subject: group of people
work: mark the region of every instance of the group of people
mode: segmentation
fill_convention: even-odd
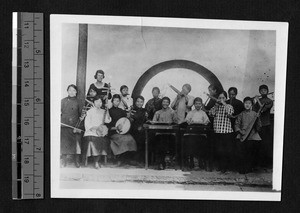
[[[208,98],[204,104],[200,97],[193,97],[189,94],[192,89],[190,84],[184,84],[181,91],[174,90],[178,93],[173,102],[167,97],[160,98],[160,91],[157,86],[152,89],[153,98],[149,100],[143,108],[145,100],[143,96],[129,97],[127,85],[120,86],[120,94],[111,95],[110,85],[103,82],[105,75],[102,70],[97,70],[95,76],[96,82],[90,85],[86,98],[86,104],[83,108],[77,98],[77,88],[74,84],[67,87],[68,97],[62,99],[61,106],[61,167],[66,166],[67,155],[73,155],[76,167],[87,166],[89,158],[93,158],[94,167],[99,170],[100,166],[99,162],[101,156],[110,156],[110,160],[115,160],[117,165],[126,164],[137,164],[143,162],[145,154],[145,135],[144,124],[175,124],[182,127],[191,126],[202,126],[211,127],[211,131],[199,134],[182,134],[183,146],[178,148],[185,150],[184,161],[189,168],[194,168],[197,161],[199,166],[209,170],[215,169],[224,172],[231,170],[235,170],[241,173],[247,173],[259,166],[272,166],[272,153],[273,148],[272,127],[270,116],[270,111],[273,105],[273,101],[267,97],[269,92],[267,85],[260,85],[259,90],[260,96],[251,97],[245,97],[243,102],[237,99],[238,90],[234,87],[229,88],[228,92],[222,91],[213,84],[208,87]],[[149,134],[150,147],[159,170],[167,167],[167,159],[174,157],[174,147],[175,139],[172,134]],[[130,131],[123,132],[125,123],[130,121]]]

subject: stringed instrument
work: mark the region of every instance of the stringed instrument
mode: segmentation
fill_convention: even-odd
[[[106,125],[105,124],[105,119],[107,115],[108,108],[107,103],[108,105],[108,98],[106,98],[105,101],[105,111],[103,117],[102,124],[97,127],[96,132],[99,137],[103,137],[107,135],[108,133],[108,129]],[[108,83],[108,89],[107,87],[106,97],[108,97],[110,90],[110,83]]]
[[[73,130],[74,133],[79,133],[81,132],[79,128],[79,127],[86,116],[86,112],[92,107],[94,106],[93,102],[92,102],[87,99],[84,100],[87,102],[85,106],[84,106],[82,110],[81,115],[75,126]]]
[[[256,122],[261,113],[261,112],[265,105],[265,103],[263,104],[262,105],[257,113],[256,117],[252,120],[248,126],[245,131],[245,134],[243,135],[241,135],[240,140],[242,142],[246,140],[249,136],[252,130],[253,129]]]

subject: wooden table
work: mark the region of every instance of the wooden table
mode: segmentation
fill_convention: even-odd
[[[145,130],[145,169],[148,169],[148,151],[149,137],[149,133],[150,131],[167,133],[170,132],[170,133],[174,133],[176,134],[175,141],[175,150],[177,163],[179,158],[178,154],[177,145],[179,143],[180,137],[180,130],[179,125],[175,124],[177,125],[158,124],[144,124],[143,126]],[[180,164],[180,169],[182,166],[180,162]]]

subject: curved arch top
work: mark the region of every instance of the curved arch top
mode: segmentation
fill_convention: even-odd
[[[176,68],[181,68],[188,69],[194,71],[204,77],[209,83],[214,85],[218,87],[219,89],[223,90],[222,84],[221,83],[218,79],[211,71],[204,67],[194,62],[186,60],[168,60],[170,61],[165,61],[155,65],[148,69],[138,80],[133,90],[132,95],[133,98],[136,97],[141,94],[145,86],[151,78],[158,74],[159,73],[169,69]]]

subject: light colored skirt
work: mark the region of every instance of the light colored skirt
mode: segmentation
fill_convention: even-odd
[[[106,137],[87,136],[85,136],[83,141],[82,148],[82,154],[86,156],[87,157],[92,156],[107,155],[109,152],[109,139]]]

